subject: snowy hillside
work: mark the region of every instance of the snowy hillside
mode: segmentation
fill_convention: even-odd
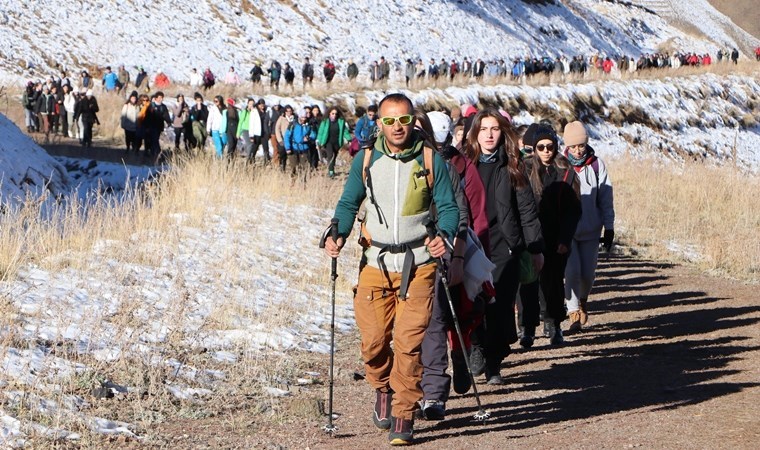
[[[222,2],[207,0],[136,0],[97,2],[90,0],[72,0],[63,7],[56,0],[41,0],[33,2],[5,1],[0,16],[0,79],[48,75],[57,63],[72,71],[80,68],[124,64],[131,68],[142,64],[151,74],[162,68],[172,79],[186,81],[189,69],[209,66],[220,75],[232,65],[245,74],[256,59],[268,64],[273,58],[294,63],[297,71],[306,55],[317,63],[327,57],[337,60],[340,74],[350,57],[365,71],[369,63],[382,55],[396,64],[408,58],[477,58],[512,57],[520,55],[631,54],[654,51],[664,45],[682,50],[715,53],[720,46],[756,43],[749,35],[726,24],[727,19],[705,1],[667,2],[672,5],[688,5],[689,15],[678,14],[695,27],[709,26],[699,37],[686,33],[647,9],[627,3],[592,0],[540,1],[506,0],[445,1],[441,0],[367,2],[363,1],[328,0],[301,2],[274,0],[239,0]]]
[[[4,115],[0,114],[0,170],[2,177],[0,181],[0,204],[13,204],[25,200],[28,194],[36,197],[47,191],[51,194],[53,198],[63,195],[68,194],[71,188],[71,181],[65,168],[51,157],[46,152]]]

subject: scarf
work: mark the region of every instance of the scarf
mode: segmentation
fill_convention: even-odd
[[[493,153],[489,155],[490,154],[481,153],[479,157],[479,161],[480,163],[489,164],[496,163],[498,158],[498,151],[497,151]]]
[[[586,163],[587,159],[587,155],[585,154],[583,155],[579,158],[574,157],[574,156],[571,152],[567,151],[565,155],[570,163],[575,167],[580,167],[582,166]]]

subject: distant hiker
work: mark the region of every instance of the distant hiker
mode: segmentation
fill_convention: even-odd
[[[171,82],[169,78],[161,69],[157,69],[156,75],[154,79],[153,84],[156,89],[166,89],[170,87]]]
[[[323,68],[323,74],[325,78],[326,83],[329,84],[331,83],[336,73],[336,69],[334,64],[328,59],[326,59]]]
[[[22,95],[22,105],[24,109],[26,130],[27,129],[28,134],[36,130],[35,117],[36,96],[34,83],[30,80],[26,86],[23,94]]]
[[[368,105],[366,114],[360,117],[356,123],[354,134],[361,148],[365,148],[368,143],[375,138],[377,131],[377,126],[376,119],[378,109],[376,104]]]
[[[255,105],[255,100],[252,98],[248,98],[246,107],[240,111],[238,125],[236,133],[236,138],[242,139],[243,143],[243,150],[249,162],[253,162],[257,149],[254,145],[254,131],[260,135],[261,124],[261,120]]]
[[[294,88],[294,83],[295,73],[293,69],[288,62],[286,62],[283,71],[283,75],[286,83],[286,87],[290,88],[292,92]]]
[[[84,69],[80,74],[80,83],[82,88],[87,89],[91,89],[92,87],[92,79],[88,72]]]
[[[405,83],[408,88],[410,84],[410,83],[415,77],[416,69],[415,65],[411,59],[407,59],[406,61],[405,68]]]
[[[204,92],[211,88],[215,85],[216,81],[215,76],[209,67],[207,67],[204,72],[202,78],[202,83]]]
[[[147,73],[141,65],[138,70],[138,74],[135,80],[135,88],[138,89],[142,88],[144,82],[144,92],[149,92],[150,90],[149,82],[149,78]]]
[[[225,111],[226,117],[226,130],[227,152],[228,159],[233,159],[237,154],[237,144],[238,140],[236,133],[239,122],[239,112],[235,105],[233,98],[227,98],[227,107]]]
[[[412,102],[402,94],[390,94],[381,101],[379,107],[382,132],[372,148],[360,151],[353,161],[343,193],[336,207],[335,216],[339,221],[339,236],[337,243],[328,237],[324,247],[328,256],[337,258],[352,229],[361,203],[368,198],[362,236],[365,244],[354,303],[354,310],[361,337],[361,349],[368,383],[376,391],[372,419],[377,428],[389,431],[390,445],[406,445],[413,442],[414,415],[422,398],[420,353],[423,336],[430,319],[436,279],[437,259],[447,254],[442,236],[429,239],[425,226],[431,218],[430,209],[434,202],[437,213],[437,229],[448,240],[456,235],[459,213],[446,166],[442,158],[431,149],[425,150],[422,138],[414,129],[414,110]],[[420,175],[421,169],[429,165],[424,161],[430,161],[432,174]]]
[[[381,56],[379,64],[380,72],[380,80],[388,80],[390,75],[390,66],[386,59],[382,56]]]
[[[97,115],[99,111],[98,103],[91,89],[88,89],[85,94],[85,97],[79,101],[76,108],[74,120],[77,120],[81,118],[83,130],[81,143],[83,147],[92,147],[92,132],[94,124],[100,124]]]
[[[283,172],[286,170],[287,158],[287,154],[285,144],[285,135],[288,129],[295,120],[293,107],[287,104],[284,108],[284,113],[277,120],[275,124],[275,136],[277,143],[277,151],[279,154],[279,161],[280,167]]]
[[[171,126],[171,120],[168,109],[163,103],[164,95],[162,91],[157,91],[153,96],[152,100],[148,108],[145,120],[147,141],[146,139],[146,153],[157,156],[161,153],[160,142],[160,137],[164,130],[165,126]]]
[[[208,120],[206,124],[206,131],[211,137],[215,149],[215,153],[218,158],[222,158],[223,154],[223,149],[226,144],[226,117],[224,113],[225,109],[226,109],[224,100],[221,95],[214,96],[213,105],[209,109]]]
[[[172,108],[172,117],[173,115],[172,125],[174,132],[174,149],[177,153],[180,149],[180,143],[182,135],[184,135],[184,147],[186,151],[189,151],[190,147],[192,131],[190,124],[190,107],[186,102],[183,94],[179,93],[176,97],[175,105]]]
[[[358,76],[359,72],[358,66],[352,61],[354,60],[349,59],[348,64],[346,71],[346,75],[347,77],[350,81],[354,81]]]
[[[307,85],[311,86],[313,82],[314,74],[314,70],[313,66],[310,62],[310,58],[306,57],[302,69],[302,75],[304,87],[305,89]]]
[[[264,72],[261,67],[261,63],[257,60],[252,68],[249,73],[250,75],[250,79],[254,86],[261,84],[261,78]]]
[[[224,81],[225,84],[230,85],[236,86],[236,85],[240,84],[240,78],[235,70],[233,66],[231,66],[225,76]]]
[[[117,89],[118,79],[118,75],[112,71],[110,66],[106,66],[105,73],[102,80],[102,84],[106,92],[115,92]]]
[[[202,95],[195,91],[194,98],[194,104],[190,110],[190,117],[193,139],[191,143],[194,148],[198,148],[202,150],[205,147],[207,135],[206,130],[206,123],[208,119],[208,108],[204,103]]]
[[[277,90],[279,89],[279,84],[282,72],[282,67],[278,61],[274,60],[271,64],[267,71],[269,73],[270,81],[270,88]]]
[[[566,319],[564,279],[566,266],[576,228],[581,215],[578,177],[567,159],[559,152],[558,139],[553,129],[548,125],[542,124],[535,129],[532,139],[535,143],[533,157],[528,160],[529,177],[538,208],[544,243],[544,265],[539,275],[540,288],[545,304],[544,322],[549,325],[551,345],[561,345],[564,341],[560,323]],[[524,335],[521,343],[525,348],[529,340],[535,336],[535,326],[539,321],[539,306],[537,300],[531,309],[528,304],[523,304]]]
[[[189,76],[189,83],[191,87],[196,88],[201,87],[203,83],[203,79],[200,73],[198,73],[196,68],[192,68],[190,73]]]
[[[760,46],[759,46],[755,49],[756,61],[760,62]]]
[[[262,148],[265,164],[269,164],[272,158],[269,151],[270,137],[272,132],[271,127],[270,118],[267,114],[266,102],[264,98],[260,98],[256,104],[256,110],[251,114],[258,114],[260,123],[261,125],[259,130],[254,130],[253,134],[254,138],[254,143],[253,155],[254,157],[259,147]],[[252,163],[253,159],[249,159]]]
[[[291,173],[294,177],[299,173],[306,174],[308,167],[308,152],[312,144],[316,139],[316,129],[309,124],[306,111],[300,111],[298,117],[298,119],[289,123],[283,136],[283,142],[286,158],[281,158],[281,168],[285,170],[286,165],[290,167]]]
[[[521,160],[516,137],[506,119],[496,109],[486,108],[475,115],[465,141],[465,153],[477,167],[486,191],[491,261],[497,266],[492,272],[495,291],[494,300],[486,305],[485,321],[472,335],[471,369],[474,375],[484,374],[489,385],[502,385],[504,381],[500,374],[501,363],[511,352],[510,345],[517,341],[514,311],[520,276],[520,258],[526,258],[527,266],[539,273],[544,263],[543,253],[544,243],[534,198]],[[465,110],[464,117],[468,116],[469,111]]]
[[[731,55],[731,59],[734,64],[738,64],[739,54],[739,52],[737,48],[733,48]]]
[[[35,108],[35,112],[40,122],[40,129],[45,135],[45,140],[48,141],[51,128],[51,111],[53,111],[54,105],[54,98],[49,88],[46,84],[42,89],[42,93],[37,98]]]
[[[327,161],[328,171],[328,176],[332,179],[335,175],[335,165],[339,150],[351,140],[350,132],[347,125],[341,115],[340,111],[335,107],[331,107],[327,116],[320,125],[318,131],[317,144],[324,150]]]
[[[582,214],[575,232],[565,274],[565,295],[570,323],[568,332],[578,332],[588,321],[587,301],[594,282],[597,263],[600,234],[604,228],[602,242],[608,253],[613,245],[615,215],[613,201],[613,190],[606,166],[595,154],[588,142],[588,135],[583,123],[576,121],[565,125],[563,140],[566,148],[564,154],[577,173],[580,183],[580,194],[582,209]]]
[[[70,84],[63,84],[59,111],[61,124],[61,134],[65,137],[70,137],[70,126],[72,126],[75,101],[73,97],[72,89]]]
[[[119,66],[118,73],[118,93],[120,94],[128,89],[130,81],[130,74],[123,64]]]
[[[138,105],[138,95],[137,91],[133,91],[124,105],[123,105],[121,113],[121,128],[124,129],[126,153],[133,149],[136,153],[139,149],[138,141],[136,137],[138,116],[140,109],[140,105]]]

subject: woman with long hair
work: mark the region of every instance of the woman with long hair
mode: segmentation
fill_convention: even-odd
[[[473,372],[477,375],[484,373],[489,384],[504,384],[500,371],[501,361],[510,354],[510,344],[517,341],[514,310],[516,296],[519,284],[519,259],[522,252],[529,251],[534,271],[539,272],[543,265],[543,254],[544,245],[535,201],[521,160],[516,137],[509,123],[496,109],[488,108],[476,113],[465,143],[465,153],[477,167],[486,191],[486,205],[489,227],[490,253],[492,261],[496,266],[493,272],[495,296],[486,306],[485,322],[473,335],[473,345],[471,359]]]
[[[332,179],[335,175],[335,164],[339,150],[351,140],[350,132],[346,123],[337,107],[331,107],[328,112],[328,116],[320,123],[318,130],[317,144],[324,150],[327,159],[328,171],[328,176]]]
[[[544,256],[544,266],[539,276],[540,287],[546,306],[544,321],[550,329],[551,345],[561,345],[564,341],[560,324],[566,317],[565,309],[564,274],[574,235],[581,213],[578,177],[567,159],[559,153],[557,134],[549,125],[540,125],[533,133],[534,151],[530,161],[530,181],[539,210],[539,218],[545,243]],[[529,309],[534,312],[534,317],[526,318],[525,336],[535,336],[535,328],[530,329],[528,324],[538,323],[538,311],[534,308]],[[530,310],[526,307],[525,314]]]
[[[142,107],[138,103],[138,95],[137,91],[133,91],[124,105],[123,105],[121,113],[121,127],[123,128],[125,135],[126,152],[133,150],[137,152],[140,146],[136,135],[138,123],[138,116]]]
[[[221,95],[214,96],[213,106],[209,108],[208,121],[206,125],[207,132],[211,135],[216,152],[216,156],[220,158],[223,156],[223,150],[226,143],[226,117],[224,99]]]

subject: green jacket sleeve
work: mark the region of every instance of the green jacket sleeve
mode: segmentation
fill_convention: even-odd
[[[328,123],[329,119],[324,119],[319,125],[317,137],[317,142],[320,146],[324,146],[327,142],[329,130],[329,125]]]
[[[242,134],[243,128],[243,124],[248,122],[249,118],[249,112],[246,110],[242,110],[240,116],[236,132],[236,137],[239,138]]]
[[[341,145],[344,145],[352,140],[351,135],[348,124],[346,123],[344,119],[339,119],[341,122],[342,136],[341,141]]]
[[[444,161],[439,154],[435,153],[433,165],[434,176],[433,197],[437,212],[438,228],[449,238],[453,238],[457,232],[459,220],[459,212],[451,182],[446,165]],[[355,159],[359,158],[358,154]]]
[[[362,202],[366,196],[366,192],[362,172],[365,149],[361,151],[354,157],[342,195],[336,207],[334,217],[339,220],[339,235],[345,239],[350,235],[357,213]]]

